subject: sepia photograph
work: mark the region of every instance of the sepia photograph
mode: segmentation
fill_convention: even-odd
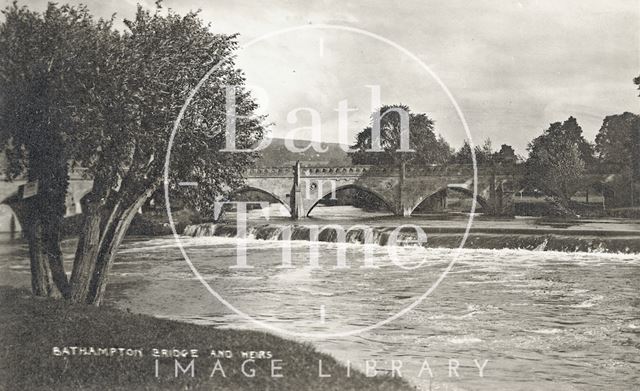
[[[1,0],[0,25],[0,390],[29,390],[538,391],[640,390],[640,0],[430,0],[426,1],[250,0]]]

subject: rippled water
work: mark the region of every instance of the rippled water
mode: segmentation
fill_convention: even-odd
[[[392,367],[392,360],[402,360],[401,374],[423,389],[476,390],[569,390],[638,389],[640,381],[640,260],[637,254],[624,255],[542,252],[519,250],[462,250],[452,270],[433,293],[406,315],[374,330],[353,336],[319,339],[298,337],[344,361],[351,360],[353,366],[362,368],[365,360],[376,360],[376,367],[381,374]],[[194,265],[212,287],[238,309],[285,331],[304,332],[342,332],[375,324],[409,305],[430,287],[457,253],[454,249],[396,248],[400,266],[390,262],[389,247],[370,246],[378,269],[362,268],[364,246],[359,245],[320,243],[320,269],[309,268],[309,242],[293,242],[291,269],[280,268],[283,242],[245,239],[249,269],[230,269],[236,260],[236,239],[214,237],[184,238],[182,242]],[[120,307],[140,312],[192,322],[240,328],[258,327],[227,309],[208,293],[186,264],[173,238],[138,238],[127,240],[114,267],[107,300]],[[19,241],[2,244],[1,284],[28,285],[27,247]],[[346,252],[349,269],[335,269],[336,252],[341,245]],[[481,365],[488,360],[481,378],[474,359]],[[433,377],[426,370],[418,377],[426,359]],[[458,377],[448,369],[458,361]],[[73,252],[73,243],[66,242],[68,254]],[[406,270],[424,261],[416,270]]]

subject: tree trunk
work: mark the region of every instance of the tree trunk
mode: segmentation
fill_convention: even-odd
[[[85,216],[82,230],[81,230],[75,256],[70,283],[71,287],[70,298],[73,302],[81,303],[85,302],[89,292],[90,280],[94,270],[95,262],[97,256],[100,248],[101,226],[103,215],[100,206],[95,203],[88,202],[85,209]]]
[[[69,282],[64,268],[62,252],[60,247],[62,223],[63,219],[56,216],[57,217],[52,217],[45,223],[43,235],[45,252],[47,256],[52,277],[55,285],[64,299],[69,299],[71,294]]]
[[[51,273],[44,250],[43,239],[43,225],[40,217],[32,215],[29,220],[25,222],[25,226],[26,234],[29,245],[32,293],[36,296],[49,296],[51,293]]]
[[[102,301],[108,281],[109,274],[112,266],[115,260],[116,253],[133,219],[140,208],[153,193],[155,188],[146,191],[127,207],[117,210],[112,216],[113,223],[108,225],[103,233],[100,250],[97,257],[86,303],[98,306]]]

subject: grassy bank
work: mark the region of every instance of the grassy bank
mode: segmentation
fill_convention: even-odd
[[[317,352],[312,346],[283,339],[263,332],[224,330],[209,326],[194,325],[129,313],[114,309],[69,305],[61,300],[32,298],[27,291],[0,286],[0,301],[2,305],[0,322],[0,389],[13,390],[61,389],[88,390],[118,389],[173,390],[183,389],[234,390],[407,390],[414,389],[401,379],[381,376],[368,377],[352,368],[348,377],[346,367],[327,355]],[[190,377],[190,370],[175,377],[176,368],[174,358],[158,358],[158,377],[154,376],[156,359],[151,355],[153,349],[198,349],[198,357],[194,359],[195,377]],[[140,349],[143,357],[113,355],[81,355],[55,356],[53,347],[120,348]],[[244,373],[251,374],[255,369],[255,377],[249,377],[242,372],[242,352],[263,351],[272,353],[271,359],[262,358],[246,364]],[[231,351],[232,358],[220,358],[219,363],[226,378],[218,368],[211,378],[217,358],[211,356],[211,350]],[[179,358],[179,363],[186,369],[192,358]],[[318,377],[319,360],[322,360],[322,372],[332,377]],[[283,377],[271,377],[272,366],[283,368],[274,370]]]

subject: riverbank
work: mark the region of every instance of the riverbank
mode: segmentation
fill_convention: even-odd
[[[629,219],[572,219],[521,217],[513,219],[500,219],[478,216],[474,219],[464,244],[464,248],[483,249],[520,249],[544,251],[622,253],[640,253],[640,221]],[[426,247],[458,248],[463,241],[469,220],[467,216],[413,216],[407,219],[380,216],[356,219],[308,219],[296,222],[283,219],[273,219],[268,223],[256,219],[247,221],[247,233],[251,238],[269,240],[282,240],[290,232],[290,240],[312,240],[314,229],[320,230],[317,240],[325,242],[334,242],[342,240],[352,243],[364,243],[366,226],[371,230],[370,243],[381,245],[389,244],[394,231],[403,225],[419,226],[427,235]],[[237,229],[233,219],[220,223],[204,223],[187,226],[182,233],[187,236],[210,236],[233,237],[237,236]],[[398,244],[414,243],[416,239],[415,228],[405,227],[397,233]],[[346,232],[343,239],[334,227],[340,226]]]
[[[184,323],[125,312],[113,308],[70,305],[61,300],[34,298],[24,289],[0,287],[0,345],[0,389],[14,390],[59,389],[71,390],[134,389],[156,390],[197,389],[235,390],[256,389],[291,390],[413,390],[403,379],[386,376],[367,377],[354,369],[350,370],[327,354],[319,353],[310,345],[286,340],[264,332],[232,330]],[[177,359],[181,367],[177,368],[173,357],[155,358],[153,349],[158,349],[158,355],[162,355],[162,349],[174,350],[197,350],[196,357],[189,351],[188,356]],[[193,359],[194,377],[188,366]],[[319,377],[319,364],[323,374],[331,377]]]

